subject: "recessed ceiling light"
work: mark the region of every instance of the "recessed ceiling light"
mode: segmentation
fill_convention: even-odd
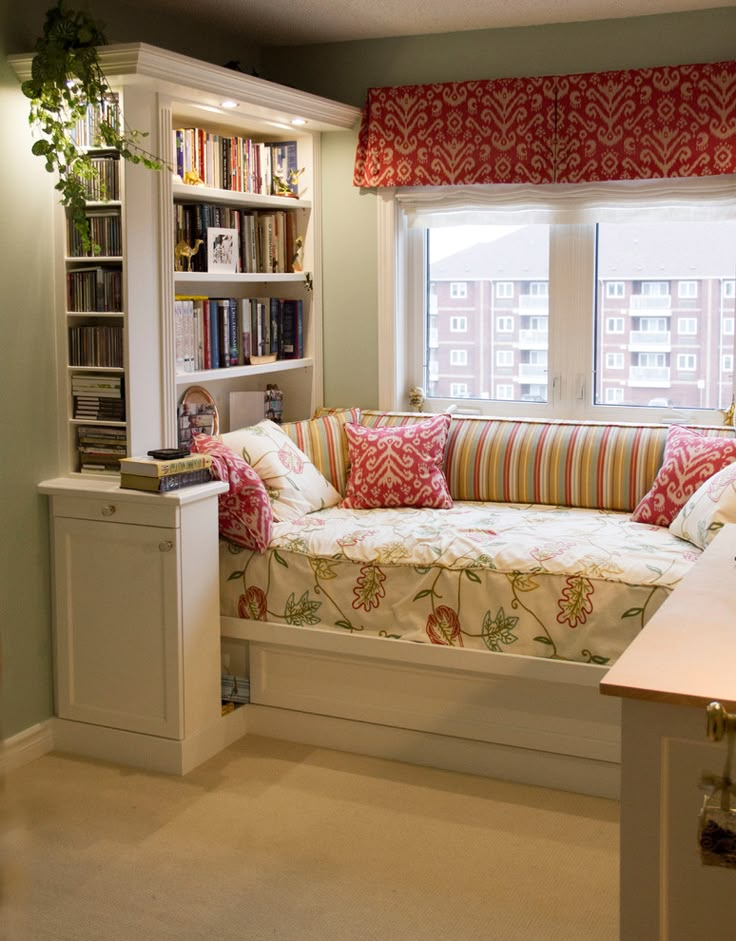
[[[291,119],[291,124],[294,126],[302,126],[307,124],[306,119],[298,117]]]
[[[220,103],[220,107],[227,109],[233,109],[238,107],[238,102],[231,100],[225,100]]]

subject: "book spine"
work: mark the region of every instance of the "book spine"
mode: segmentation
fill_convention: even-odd
[[[127,474],[152,477],[164,477],[176,474],[198,470],[206,470],[211,466],[212,460],[210,454],[192,454],[188,456],[167,461],[143,460],[139,461],[134,458],[122,458],[121,463],[121,469]]]
[[[228,298],[229,310],[229,365],[236,366],[239,364],[240,356],[240,339],[241,333],[239,329],[238,318],[238,306],[236,298]]]
[[[282,301],[277,298],[270,298],[270,336],[269,353],[279,355],[281,351],[282,317]]]
[[[182,488],[188,486],[207,482],[212,479],[210,471],[207,467],[199,470],[185,471],[179,474],[175,474],[160,478],[159,483],[159,492],[166,492]]]

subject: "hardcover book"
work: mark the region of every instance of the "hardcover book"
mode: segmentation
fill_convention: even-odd
[[[121,472],[132,475],[154,478],[159,478],[184,472],[208,469],[211,464],[211,456],[207,454],[192,454],[184,457],[167,460],[158,460],[148,457],[125,457],[120,461]]]
[[[151,477],[135,474],[121,473],[120,488],[156,492],[168,492],[186,487],[209,482],[212,478],[209,468],[202,468],[197,470],[190,470],[159,477]]]

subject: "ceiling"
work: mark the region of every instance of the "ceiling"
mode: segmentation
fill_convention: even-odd
[[[222,24],[237,24],[238,31],[247,30],[254,43],[261,45],[293,45],[512,27],[607,19],[699,10],[736,5],[736,0],[454,0],[308,0],[157,0],[156,5],[180,16],[196,12]]]

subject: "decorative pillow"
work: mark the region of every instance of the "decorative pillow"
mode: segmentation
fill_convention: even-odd
[[[725,467],[699,487],[676,516],[669,528],[672,533],[703,549],[710,543],[716,534],[725,523],[736,523],[736,462]]]
[[[312,419],[282,424],[281,428],[307,456],[330,483],[343,495],[345,494],[349,465],[349,456],[347,440],[344,429],[346,422],[359,423],[361,418],[361,410],[357,408],[351,409],[322,409]]]
[[[440,414],[421,422],[397,427],[373,428],[350,424],[345,425],[351,465],[343,507],[362,509],[377,507],[417,506],[447,508],[453,505],[442,467],[450,418],[449,414]]]
[[[726,438],[708,437],[689,429],[674,426],[668,432],[662,465],[651,488],[638,504],[631,517],[632,521],[647,523],[654,525],[669,526],[690,497],[701,485],[724,467],[736,461],[736,439],[732,437]]]
[[[280,521],[292,521],[318,509],[336,505],[341,499],[340,494],[280,427],[270,420],[264,420],[254,426],[219,435],[218,439],[248,463],[263,481],[271,499],[274,519]]]
[[[219,441],[205,434],[193,435],[191,447],[194,452],[211,454],[212,460],[212,473],[218,479],[228,483],[229,491],[218,496],[219,534],[237,544],[263,553],[268,546],[272,533],[273,515],[270,499],[261,479],[245,460]]]

